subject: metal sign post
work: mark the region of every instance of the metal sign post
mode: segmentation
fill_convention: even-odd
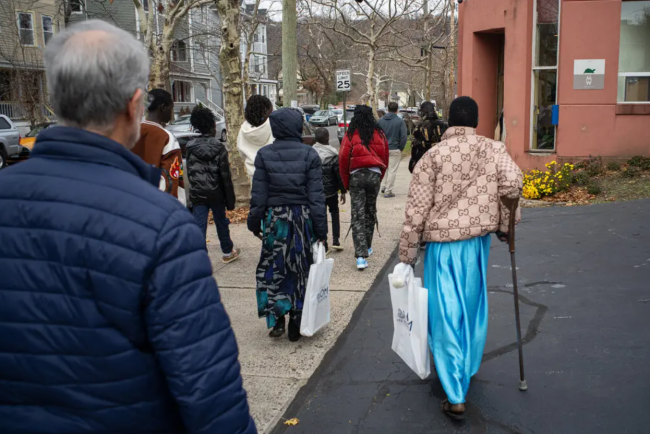
[[[350,70],[336,70],[336,85],[335,87],[337,92],[344,92],[343,103],[343,109],[344,137],[347,132],[347,109],[346,100],[347,94],[351,89],[351,78]]]

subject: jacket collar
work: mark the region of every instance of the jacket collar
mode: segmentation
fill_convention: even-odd
[[[468,127],[449,127],[443,135],[441,140],[447,140],[459,136],[463,136],[476,135],[476,129]]]
[[[111,166],[130,173],[155,185],[159,185],[161,173],[159,169],[147,164],[139,157],[118,143],[103,136],[88,131],[70,127],[59,126],[55,128],[48,128],[38,135],[33,151],[30,158],[60,159],[62,160],[79,161]]]

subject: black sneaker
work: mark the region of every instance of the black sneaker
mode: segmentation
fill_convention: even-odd
[[[386,190],[385,187],[382,187],[381,189],[381,193],[384,194]]]
[[[344,250],[342,246],[341,246],[339,241],[337,240],[335,241],[333,241],[331,249],[332,248],[334,250],[340,251]]]
[[[278,338],[285,334],[285,317],[283,316],[277,320],[276,324],[273,328],[269,333],[269,337],[274,338]]]

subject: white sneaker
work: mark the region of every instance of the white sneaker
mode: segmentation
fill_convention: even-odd
[[[366,259],[359,257],[361,258],[357,258],[357,269],[359,270],[363,270],[369,267],[369,265]]]

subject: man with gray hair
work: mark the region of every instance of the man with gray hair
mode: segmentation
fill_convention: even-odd
[[[175,198],[158,190],[160,171],[129,151],[138,140],[149,71],[149,59],[142,45],[131,34],[100,21],[84,21],[52,37],[44,53],[50,94],[60,126],[43,131],[38,137],[30,160],[0,172],[0,323],[0,433],[207,433],[250,434],[256,433],[242,385],[236,342],[214,278],[202,235],[191,215]]]

